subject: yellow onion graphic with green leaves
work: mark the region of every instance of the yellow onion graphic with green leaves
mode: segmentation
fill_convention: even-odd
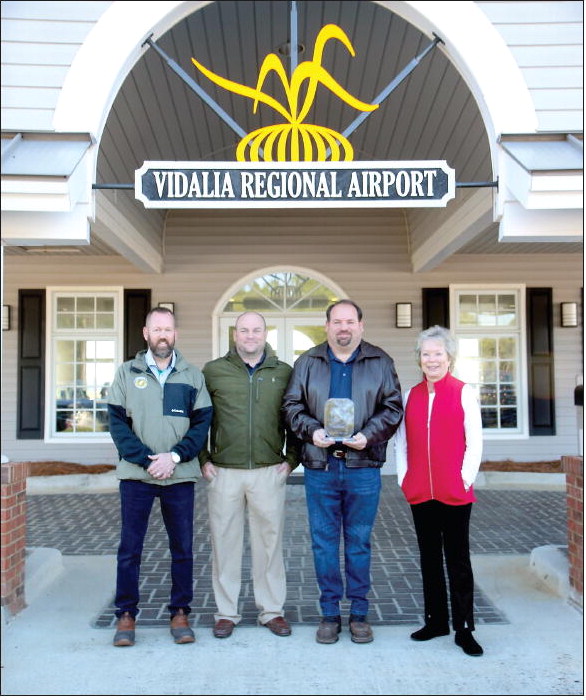
[[[315,100],[318,84],[322,84],[350,106],[360,111],[373,112],[379,105],[362,102],[346,91],[321,65],[325,44],[331,39],[338,39],[347,49],[351,55],[355,56],[354,48],[344,31],[336,25],[328,24],[321,29],[316,39],[312,60],[300,63],[294,70],[290,82],[278,56],[273,53],[267,55],[261,66],[255,89],[224,78],[214,73],[192,58],[194,65],[208,78],[222,88],[254,100],[253,113],[257,111],[259,101],[265,103],[285,118],[286,122],[260,128],[246,135],[237,145],[236,158],[239,162],[277,161],[324,161],[328,159],[332,161],[353,161],[353,147],[343,135],[328,127],[303,123]],[[274,71],[281,80],[287,101],[287,107],[261,90],[270,71]],[[299,95],[306,80],[307,88],[301,106]]]

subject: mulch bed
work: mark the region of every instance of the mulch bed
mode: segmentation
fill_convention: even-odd
[[[516,462],[508,459],[504,461],[486,461],[481,463],[480,471],[523,472],[546,473],[562,473],[561,460],[533,462]]]
[[[34,477],[39,476],[50,476],[80,474],[97,474],[109,472],[115,469],[115,465],[103,464],[86,465],[75,463],[59,461],[39,461],[39,462],[29,462],[29,475]]]
[[[105,464],[84,465],[76,463],[59,461],[38,461],[30,463],[30,476],[48,476],[78,474],[96,474],[105,473],[115,469],[115,465]],[[561,460],[524,463],[510,460],[503,461],[486,461],[481,464],[481,471],[520,472],[555,473],[562,473]]]

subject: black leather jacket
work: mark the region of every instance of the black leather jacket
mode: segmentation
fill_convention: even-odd
[[[352,379],[352,396],[355,406],[355,418],[354,433],[360,432],[367,438],[367,446],[362,450],[353,450],[345,446],[347,453],[346,463],[348,467],[382,467],[385,461],[388,440],[394,435],[403,417],[401,389],[393,361],[387,353],[378,347],[362,340],[359,352],[353,364]],[[325,469],[327,465],[327,450],[314,445],[312,439],[314,431],[323,427],[325,403],[329,396],[330,382],[330,362],[327,351],[328,343],[324,342],[301,355],[295,363],[283,401],[283,410],[286,423],[301,442],[301,461],[305,468]]]

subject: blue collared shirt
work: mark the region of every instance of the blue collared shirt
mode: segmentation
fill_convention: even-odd
[[[266,358],[266,350],[262,355],[258,362],[253,366],[246,362],[244,362],[250,376],[252,376],[257,368],[260,367]]]
[[[329,398],[352,398],[352,375],[353,363],[359,351],[358,347],[346,362],[343,362],[336,357],[330,347],[328,346],[327,350],[330,361],[330,385]]]
[[[165,369],[161,370],[157,365],[150,349],[148,349],[145,356],[145,360],[148,366],[161,385],[162,386],[164,385],[166,380],[175,366],[176,360],[176,354],[174,350],[172,353],[171,360]]]
[[[352,399],[352,378],[353,364],[359,352],[359,346],[353,353],[347,361],[343,362],[336,357],[328,345],[327,351],[330,362],[330,383],[329,398],[343,398]],[[328,453],[328,464],[331,466],[336,466],[340,464],[345,464],[345,460],[336,458],[331,454]]]

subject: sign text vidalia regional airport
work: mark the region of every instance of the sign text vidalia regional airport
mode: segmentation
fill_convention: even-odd
[[[135,173],[135,196],[148,208],[220,208],[351,207],[442,207],[455,196],[455,171],[444,161],[414,161],[309,163],[305,162],[259,163],[147,161]]]

